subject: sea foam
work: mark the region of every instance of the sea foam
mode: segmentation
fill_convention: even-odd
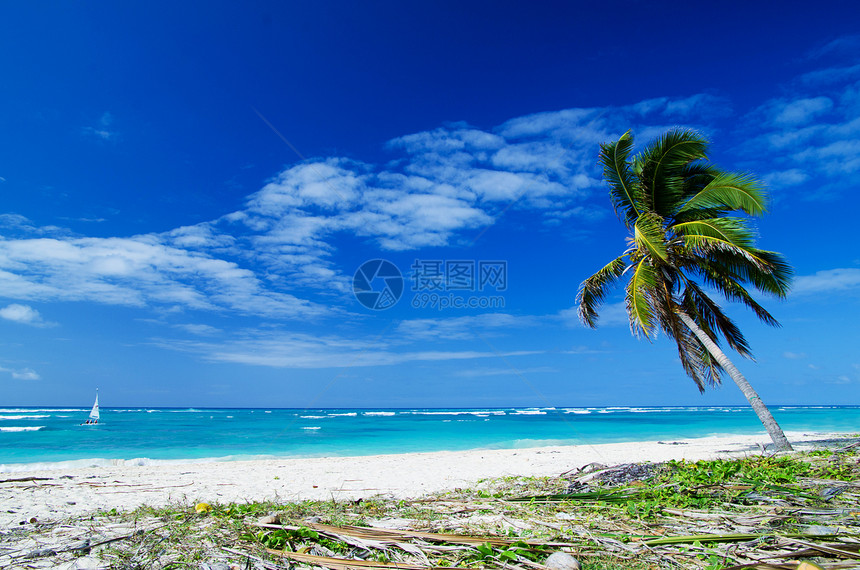
[[[14,420],[31,419],[46,418],[51,416],[49,415],[44,415],[38,414],[36,415],[0,415],[0,420]]]

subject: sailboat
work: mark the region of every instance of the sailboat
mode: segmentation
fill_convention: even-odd
[[[94,404],[90,413],[89,418],[86,422],[80,425],[93,425],[97,424],[100,418],[99,405],[98,392],[98,388],[97,391]]]

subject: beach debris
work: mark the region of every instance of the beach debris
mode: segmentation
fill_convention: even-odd
[[[0,531],[0,567],[65,568],[77,559],[101,560],[101,567],[143,568],[166,566],[216,570],[253,568],[271,570],[314,566],[335,570],[403,568],[409,570],[462,567],[522,570],[556,570],[553,556],[561,552],[588,567],[622,567],[699,569],[828,570],[860,567],[860,466],[854,447],[840,454],[830,451],[800,456],[751,456],[735,460],[590,467],[566,478],[507,477],[409,501],[383,496],[367,497],[359,503],[347,500],[211,505],[204,518],[185,502],[166,509],[127,514],[112,512],[71,520],[49,521]],[[594,475],[581,485],[588,491],[569,493],[572,478]]]
[[[580,562],[568,553],[561,551],[557,551],[550,555],[544,563],[544,566],[553,570],[581,570],[581,566]]]
[[[835,450],[836,453],[843,453],[857,448],[860,447],[860,441],[856,441],[846,445]]]
[[[267,549],[267,553],[292,560],[292,561],[320,566],[334,570],[352,570],[357,568],[376,569],[390,569],[392,568],[404,570],[428,570],[433,567],[418,565],[406,564],[398,562],[382,562],[367,560],[321,556],[310,554]]]
[[[23,555],[24,559],[38,558],[42,557],[53,556],[57,554],[55,550],[51,548],[42,548],[33,550]]]
[[[31,477],[13,478],[0,480],[0,484],[5,483],[23,482],[46,481],[51,480],[51,478],[45,477],[41,477],[29,476]]]
[[[561,474],[560,477],[565,478],[570,478],[574,476],[579,475],[579,476],[598,471],[603,470],[608,468],[608,466],[597,462],[592,462],[581,467],[572,469]]]
[[[829,500],[844,492],[850,488],[846,485],[840,486],[826,487],[820,491],[820,496],[825,500]]]
[[[570,492],[576,492],[582,489],[584,485],[600,484],[605,486],[614,487],[629,484],[633,482],[647,480],[655,476],[663,467],[663,463],[630,463],[607,467],[600,464],[591,463],[570,476],[571,482],[569,486]]]

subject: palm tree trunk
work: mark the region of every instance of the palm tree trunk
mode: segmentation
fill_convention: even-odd
[[[782,430],[756,392],[746,379],[710,337],[686,314],[682,311],[678,311],[679,317],[703,344],[720,365],[730,376],[750,403],[752,407],[773,441],[777,451],[792,451],[793,449]]]

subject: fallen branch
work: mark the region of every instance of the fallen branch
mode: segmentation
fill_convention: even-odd
[[[50,480],[53,478],[41,477],[24,477],[22,478],[15,478],[0,480],[0,483],[27,482],[28,481],[39,481]]]
[[[808,547],[803,553],[795,553],[796,556],[813,556],[819,553],[825,553],[843,557],[854,558],[860,559],[860,544],[838,544],[824,545],[806,542],[801,540],[790,538],[785,538],[784,541],[802,546]]]
[[[268,553],[286,558],[297,562],[316,565],[335,570],[397,569],[402,570],[450,570],[450,567],[423,566],[410,564],[381,562],[356,559],[351,559],[322,556],[293,552],[270,549],[265,549]]]

